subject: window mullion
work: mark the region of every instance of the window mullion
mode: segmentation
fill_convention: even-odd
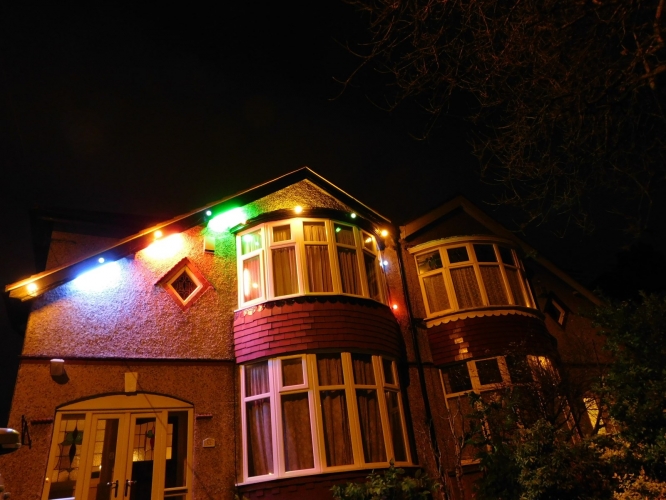
[[[474,361],[469,361],[466,363],[472,384],[472,390],[476,392],[480,392],[480,382],[477,369]]]
[[[342,288],[341,273],[338,258],[338,253],[336,240],[335,237],[334,224],[331,220],[326,220],[325,225],[327,233],[327,240],[329,251],[329,257],[332,273],[333,289],[336,294],[342,294]]]
[[[345,386],[345,391],[347,398],[348,415],[350,428],[353,454],[355,467],[364,465],[364,457],[358,412],[358,407],[356,397],[356,391],[354,385],[353,372],[351,364],[351,353],[341,353]]]
[[[395,458],[395,454],[391,437],[390,425],[387,408],[386,400],[384,390],[384,380],[381,368],[381,356],[372,356],[373,365],[375,376],[376,388],[379,406],[385,447],[386,459],[390,460],[391,457]]]
[[[283,476],[285,472],[284,461],[283,439],[281,439],[283,431],[280,408],[281,404],[277,377],[280,366],[277,360],[268,360],[269,370],[270,403],[272,419],[272,443],[274,452],[273,455],[273,469],[278,476]]]

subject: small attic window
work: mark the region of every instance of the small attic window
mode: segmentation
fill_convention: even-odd
[[[568,311],[561,301],[552,294],[551,295],[546,303],[544,308],[544,312],[548,315],[561,326],[564,327],[566,320]]]
[[[211,285],[203,276],[188,258],[184,258],[156,283],[156,286],[160,286],[165,289],[174,300],[183,310],[187,310]]]

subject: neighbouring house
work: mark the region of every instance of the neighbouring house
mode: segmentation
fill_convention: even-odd
[[[373,469],[387,468],[390,460],[407,469],[423,467],[457,498],[461,489],[470,497],[478,469],[472,452],[455,448],[457,415],[469,391],[483,392],[519,382],[530,367],[556,364],[582,380],[595,368],[587,351],[599,349],[594,331],[580,313],[599,299],[461,196],[400,227],[309,169],[304,168],[178,217],[128,234],[130,221],[107,216],[101,225],[69,213],[48,226],[39,225],[45,271],[5,287],[10,302],[31,304],[9,423],[32,444],[0,459],[7,490],[18,500],[204,499],[329,497],[331,485],[362,479]],[[580,414],[571,425],[590,428],[589,416]]]

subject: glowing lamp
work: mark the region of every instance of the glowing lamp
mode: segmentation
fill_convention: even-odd
[[[154,242],[145,249],[144,251],[147,256],[154,259],[168,258],[174,255],[180,251],[184,243],[184,239],[181,233],[176,233],[165,238]]]
[[[384,229],[385,230],[381,230],[380,234],[383,238],[384,237],[388,236],[388,231]]]
[[[393,304],[392,307],[393,310],[397,310],[398,309],[398,305],[397,304]]]
[[[156,230],[154,234],[155,239],[158,239],[162,237],[163,235],[162,231],[160,230]]]
[[[101,256],[98,260],[98,263],[103,264],[105,261],[106,260],[102,257]]]
[[[297,205],[294,209],[295,213],[298,214],[302,213],[303,209],[303,207],[299,205]]]
[[[388,265],[388,261],[386,260],[384,260],[381,262],[383,266],[387,266]]]
[[[208,229],[215,232],[223,232],[237,225],[245,222],[247,218],[242,208],[238,207],[217,215],[208,222]]]
[[[37,291],[38,287],[36,283],[29,283],[26,288],[29,294],[33,294]]]
[[[212,215],[212,211],[210,210],[206,210],[205,215],[209,217]]]
[[[336,233],[338,233],[342,230],[341,229],[340,227],[336,227],[335,230]]]
[[[77,277],[72,283],[75,288],[80,291],[91,292],[100,292],[118,286],[121,279],[121,270],[120,265],[116,262],[110,262],[85,273]]]
[[[357,217],[357,214],[353,212],[350,215],[351,218],[354,219]]]

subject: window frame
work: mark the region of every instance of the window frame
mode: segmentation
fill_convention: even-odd
[[[395,456],[385,391],[389,391],[397,393],[401,430],[406,460],[394,461],[399,465],[410,466],[412,462],[402,391],[400,389],[396,360],[388,357],[379,355],[371,355],[375,384],[356,384],[353,376],[352,353],[348,352],[319,353],[340,355],[344,384],[328,385],[320,385],[317,364],[317,353],[290,355],[250,362],[239,366],[240,372],[242,452],[242,473],[241,484],[257,483],[275,479],[389,466],[389,460]],[[281,398],[284,394],[293,394],[307,392],[314,463],[314,468],[286,471]],[[346,399],[347,416],[350,432],[350,441],[353,460],[350,464],[330,466],[326,464],[326,456],[321,391],[344,390]],[[249,477],[247,408],[246,403],[253,400],[267,398],[267,393],[270,403],[271,432],[273,451],[273,473]],[[374,462],[365,462],[356,394],[357,389],[368,389],[376,391],[386,457],[386,461]],[[246,367],[265,362],[268,366],[269,392],[246,397]],[[283,386],[281,369],[283,360],[301,358],[303,365],[303,384],[295,386]],[[383,361],[390,361],[394,383],[386,383]]]
[[[515,249],[509,244],[502,241],[486,239],[458,239],[445,242],[438,242],[412,250],[427,319],[459,312],[483,308],[506,307],[536,308],[531,290],[525,275],[525,269]],[[454,281],[452,277],[451,270],[459,269],[472,267],[481,304],[463,308],[460,305],[460,298],[456,292]],[[449,309],[431,310],[424,279],[441,275],[448,299]],[[507,301],[503,304],[491,304],[488,295],[487,287],[481,271],[482,267],[495,267],[499,270],[502,282],[502,288]],[[440,256],[441,267],[423,272],[419,271],[419,258],[436,253]],[[479,261],[474,245],[491,245],[495,256],[495,262],[487,262]],[[448,250],[453,250],[459,248],[465,248],[468,257],[466,261],[451,262]],[[509,276],[509,272],[515,272],[518,277],[518,282],[523,301],[514,296]],[[513,258],[513,264],[504,261],[500,248],[508,250]]]
[[[238,298],[239,310],[271,300],[290,298],[309,295],[344,295],[368,298],[386,304],[387,296],[384,273],[384,268],[380,264],[382,257],[375,236],[350,223],[329,219],[300,217],[259,224],[236,234],[238,289]],[[274,264],[273,249],[294,247],[295,253],[297,284],[297,293],[279,295],[275,293]],[[310,291],[307,271],[307,246],[323,246],[327,247],[329,268],[331,272],[332,291]],[[339,248],[354,250],[359,277],[361,294],[344,293],[338,253]],[[259,255],[261,277],[259,285],[260,290],[259,297],[245,301],[244,290],[243,266],[245,261]],[[323,223],[326,233],[326,241],[306,241],[303,228],[305,223]],[[378,291],[376,298],[371,297],[365,260],[365,255],[373,257]],[[242,254],[242,237],[259,231],[262,247],[246,254]],[[355,245],[350,245],[337,242],[335,235],[335,226],[343,226],[352,229]],[[286,225],[290,225],[291,240],[274,242],[274,228]],[[365,244],[366,237],[372,238],[371,248]]]

